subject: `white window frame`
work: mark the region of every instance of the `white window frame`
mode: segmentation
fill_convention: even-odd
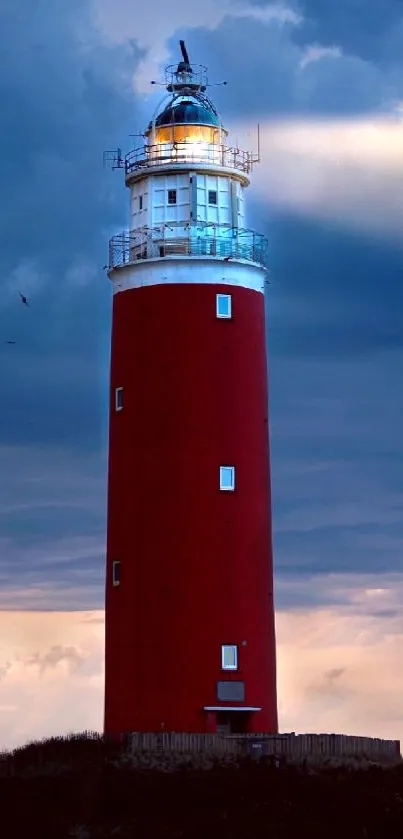
[[[232,295],[230,294],[216,293],[216,314],[217,318],[224,319],[232,319]],[[227,304],[227,311],[224,315],[220,310],[220,301],[226,300]]]
[[[235,491],[235,467],[226,465],[224,466],[220,466],[220,491]],[[224,482],[224,470],[228,470],[232,470],[232,477],[231,486],[226,485],[226,482]]]
[[[233,670],[231,671],[238,670],[238,649],[237,645],[221,645],[221,667],[222,671]],[[229,657],[233,659],[233,663],[228,663],[228,659]]]
[[[115,411],[117,412],[123,410],[123,387],[121,386],[115,388]],[[119,404],[119,396],[122,395],[121,404]]]
[[[112,564],[112,583],[114,587],[120,586],[120,570],[121,564],[120,560],[114,560]],[[118,568],[118,580],[116,577],[116,571]]]

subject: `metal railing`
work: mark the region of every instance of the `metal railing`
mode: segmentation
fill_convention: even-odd
[[[223,225],[189,225],[171,223],[157,228],[143,228],[132,231],[125,231],[112,237],[109,243],[109,270],[151,259],[178,256],[202,257],[206,256],[246,261],[256,263],[263,267],[268,268],[268,240],[261,234],[249,230],[234,228]]]
[[[153,167],[174,164],[211,164],[242,171],[247,174],[251,171],[254,163],[258,162],[258,155],[236,148],[230,148],[222,144],[198,143],[185,142],[181,143],[166,143],[154,145],[145,145],[130,152],[125,156],[125,172],[127,176],[136,171]]]

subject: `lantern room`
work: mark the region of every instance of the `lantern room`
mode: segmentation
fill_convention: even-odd
[[[192,160],[220,163],[217,154],[222,148],[228,133],[223,127],[218,112],[206,93],[207,83],[206,68],[202,65],[190,65],[186,49],[181,41],[183,60],[177,66],[172,65],[166,69],[166,87],[170,98],[168,103],[164,99],[146,131],[148,157],[152,159],[164,157],[168,157],[175,162],[184,162]]]
[[[214,145],[221,144],[228,133],[221,125],[218,115],[205,103],[200,102],[194,97],[177,97],[156,117],[155,121],[150,123],[145,135],[150,138],[153,145],[184,143],[194,144],[199,143]]]

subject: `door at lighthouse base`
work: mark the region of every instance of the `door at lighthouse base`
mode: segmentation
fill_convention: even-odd
[[[216,732],[222,734],[240,734],[247,733],[250,729],[250,722],[251,714],[247,712],[233,711],[235,712],[227,711],[220,712],[217,712],[216,721]]]

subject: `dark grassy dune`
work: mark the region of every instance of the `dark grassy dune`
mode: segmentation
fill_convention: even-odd
[[[391,839],[403,836],[403,766],[383,767],[367,764],[360,769],[350,760],[349,765],[310,767],[284,764],[276,770],[267,760],[220,764],[202,755],[191,765],[184,766],[180,759],[167,756],[146,756],[127,762],[118,746],[97,739],[73,737],[36,743],[3,756],[0,765],[0,807],[2,822],[1,835],[10,839],[37,837],[44,839],[106,837],[131,837],[153,839],[278,839],[323,839]]]

